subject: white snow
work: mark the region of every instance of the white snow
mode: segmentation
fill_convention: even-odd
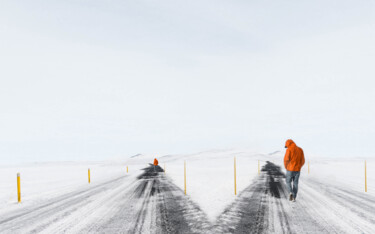
[[[318,158],[310,161],[310,175],[307,171],[308,169],[307,162],[303,169],[304,176],[300,179],[311,177],[319,180],[323,184],[329,185],[333,184],[358,192],[364,193],[365,189],[365,159],[367,162],[367,193],[365,193],[369,195],[375,196],[375,159],[353,158],[350,159],[346,158],[329,159],[323,158]]]
[[[14,166],[0,166],[0,214],[21,210],[36,204],[42,204],[52,198],[107,181],[125,175],[130,176],[130,180],[125,180],[130,184],[134,181],[134,177],[140,174],[145,167],[152,163],[155,156],[151,155],[136,155],[132,157],[119,158],[114,160],[98,162],[79,162],[37,163]],[[166,167],[166,176],[184,191],[184,161],[186,161],[187,181],[187,194],[207,215],[210,221],[214,223],[217,218],[229,204],[236,200],[234,193],[234,157],[236,157],[237,165],[237,195],[258,178],[258,160],[261,168],[267,160],[273,162],[283,167],[283,152],[277,152],[273,154],[263,154],[246,150],[218,150],[186,155],[170,155],[157,157],[162,168]],[[301,172],[299,196],[299,203],[311,208],[310,213],[315,209],[320,209],[331,222],[337,223],[343,226],[348,225],[340,221],[339,211],[344,208],[332,203],[329,199],[325,200],[324,191],[328,189],[333,185],[340,188],[361,193],[368,197],[375,198],[375,159],[367,159],[367,176],[368,192],[364,193],[364,159],[327,159],[314,157],[310,158],[306,153],[306,163]],[[103,212],[108,208],[98,205],[104,203],[110,197],[117,196],[114,191],[99,196],[95,202],[91,203],[89,207],[99,207]],[[21,173],[21,182],[22,204],[17,204],[16,176],[17,172]],[[327,207],[331,207],[336,213],[330,213],[329,208],[319,207],[314,203],[312,195],[320,197]],[[92,215],[87,207],[82,212],[90,214],[83,222],[87,224],[99,216],[94,213]],[[310,186],[309,179],[320,182],[319,191]],[[361,218],[351,213],[350,217],[356,222],[361,222]],[[87,181],[87,171],[89,167],[91,171],[91,185]],[[126,184],[116,190],[131,189]],[[112,199],[111,209],[115,209],[116,201]],[[74,216],[65,217],[66,220],[73,220],[78,217]],[[310,162],[310,173],[306,171]],[[129,173],[126,172],[126,166],[129,166]],[[313,203],[317,206],[312,208]]]
[[[0,167],[0,214],[12,210],[22,209],[22,206],[28,206],[42,203],[52,198],[86,187],[94,186],[101,183],[125,174],[130,175],[136,175],[140,173],[140,168],[145,167],[146,163],[140,164],[133,164],[129,163],[129,173],[126,172],[126,166],[125,162],[118,162],[105,161],[103,162],[63,162],[33,163],[8,167],[4,166]],[[17,173],[20,173],[21,179],[21,205],[17,201]],[[88,183],[88,168],[90,168],[91,184]]]
[[[250,185],[252,181],[258,174],[258,159],[260,162],[260,167],[265,164],[265,160],[277,159],[276,157],[257,153],[238,150],[225,150],[221,151],[211,151],[188,155],[170,156],[162,157],[159,161],[162,167],[166,166],[166,175],[172,179],[174,183],[184,190],[184,161],[186,161],[187,181],[187,195],[191,197],[206,213],[211,221],[214,221],[219,214],[237,197],[234,194],[234,157],[236,157],[237,185],[237,194],[246,187]]]

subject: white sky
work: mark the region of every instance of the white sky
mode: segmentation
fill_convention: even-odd
[[[375,1],[368,1],[192,1],[23,1],[0,1],[0,163],[32,161],[91,159],[95,160],[139,153],[161,154],[193,152],[217,148],[245,147],[270,152],[282,149],[286,139],[291,138],[307,152],[325,156],[375,157]]]

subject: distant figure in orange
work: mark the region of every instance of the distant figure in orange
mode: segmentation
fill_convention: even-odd
[[[290,194],[289,196],[289,200],[295,202],[296,196],[297,198],[298,187],[298,183],[301,169],[305,162],[304,154],[303,150],[294,143],[292,139],[288,139],[285,144],[285,148],[287,148],[284,159],[284,165],[287,171],[286,176],[286,182],[288,190]],[[293,181],[293,185],[292,187],[292,183]]]
[[[154,166],[156,166],[158,165],[158,161],[155,157],[154,161],[153,165],[154,163]]]

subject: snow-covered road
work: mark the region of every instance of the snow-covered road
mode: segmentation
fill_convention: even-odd
[[[147,166],[137,177],[127,176],[122,176],[91,187],[78,190],[49,200],[43,204],[38,204],[27,206],[23,209],[2,214],[0,218],[0,233],[375,233],[375,198],[358,192],[351,191],[346,188],[331,184],[324,183],[315,178],[305,178],[301,180],[300,189],[303,190],[295,203],[288,201],[285,183],[285,176],[280,167],[268,161],[263,167],[261,175],[255,178],[222,213],[215,221],[210,221],[204,211],[163,173],[162,167]]]
[[[163,170],[159,167],[150,166],[144,169],[143,173],[134,180],[125,176],[114,179],[90,188],[66,194],[60,197],[53,199],[42,205],[31,206],[22,211],[3,214],[0,219],[0,233],[178,233],[191,233],[206,232],[211,225],[205,218],[205,214],[175,185],[164,176]]]
[[[374,233],[375,229],[375,198],[332,185],[328,185],[313,179],[305,179],[300,185],[300,189],[306,190],[297,197],[297,202],[290,202],[288,199],[288,194],[285,183],[285,175],[277,165],[269,162],[263,167],[261,176],[241,193],[236,201],[227,208],[219,218],[215,227],[215,233]]]

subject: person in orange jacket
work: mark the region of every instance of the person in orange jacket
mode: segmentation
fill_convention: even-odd
[[[304,154],[302,149],[295,144],[292,139],[288,139],[285,144],[285,148],[287,148],[284,158],[284,165],[287,171],[286,176],[286,182],[288,190],[290,194],[289,196],[289,200],[295,202],[296,196],[297,198],[298,187],[298,183],[300,175],[300,171],[305,162]],[[292,187],[292,183],[293,181],[293,185]]]
[[[154,163],[154,166],[156,166],[158,165],[158,161],[155,157],[154,161],[153,165]]]

